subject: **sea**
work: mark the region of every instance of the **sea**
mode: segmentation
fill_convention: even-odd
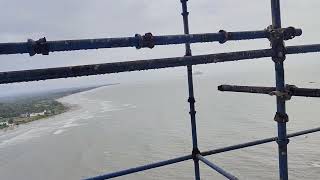
[[[72,107],[68,112],[43,120],[21,125],[15,129],[0,132],[0,180],[7,180],[78,180],[155,162],[190,154],[192,147],[187,85],[186,75],[176,77],[163,80],[121,83],[116,85],[102,87],[62,98],[58,100]],[[219,92],[216,87],[221,84],[256,85],[274,86],[274,75],[272,70],[262,71],[253,69],[240,71],[229,69],[227,73],[196,73],[194,77],[196,104],[196,115],[199,149],[204,151],[274,136],[277,134],[276,124],[273,119],[276,108],[275,97],[265,95],[224,92]],[[205,157],[209,160],[242,180],[274,180],[279,179],[278,170],[278,145],[275,142]],[[320,133],[314,133],[291,139],[288,147],[289,169],[289,179],[296,180],[315,180],[320,179]],[[287,127],[288,133],[313,128],[320,126],[319,111],[320,100],[315,98],[294,97],[287,104],[287,109],[290,119]],[[184,162],[117,178],[123,180],[157,180],[170,179],[177,180],[194,179],[193,160]],[[299,67],[294,71],[289,71],[288,82],[296,82],[299,87],[319,87],[319,82],[309,82],[309,80],[317,81],[317,69],[309,73],[309,77],[299,75]],[[200,171],[202,179],[210,179],[221,180],[225,178],[200,162]]]

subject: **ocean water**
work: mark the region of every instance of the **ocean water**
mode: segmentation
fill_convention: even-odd
[[[20,179],[33,180],[81,179],[106,173],[189,154],[192,148],[189,112],[187,100],[187,85],[184,77],[154,82],[127,83],[104,87],[76,94],[60,99],[61,102],[76,105],[71,111],[48,119],[22,125],[17,129],[0,133],[0,180],[16,180]],[[226,83],[253,85],[273,85],[272,73],[268,72],[260,73],[251,76],[247,73],[240,73],[241,78],[236,78],[237,75],[229,76],[223,74],[216,76],[203,74],[195,77],[195,85],[198,132],[198,143],[202,151],[214,149],[221,147],[274,136],[276,135],[276,124],[273,120],[275,109],[275,98],[267,95],[240,94],[234,93],[223,93],[216,90],[218,85]],[[278,179],[278,155],[276,142],[211,156],[208,159],[243,180],[263,180]],[[315,180],[320,179],[320,132],[295,138],[291,140],[288,148],[290,180]],[[295,98],[287,104],[288,113],[291,117],[288,126],[289,133],[319,126],[319,99]],[[146,180],[174,179],[178,180],[194,179],[193,164],[192,160],[135,174],[121,177],[115,179]],[[201,163],[201,173],[202,179],[224,179],[223,177]],[[306,82],[299,85],[317,86],[317,84],[310,84]],[[298,82],[305,82],[295,77],[291,77]]]

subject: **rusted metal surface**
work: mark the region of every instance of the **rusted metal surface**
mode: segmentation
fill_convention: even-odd
[[[220,85],[217,90],[222,91],[236,92],[253,93],[264,94],[280,96],[280,97],[285,95],[277,94],[276,87],[271,87],[251,86],[245,86],[227,85]],[[286,85],[285,91],[284,93],[291,97],[292,96],[311,97],[320,97],[320,89],[304,88],[299,88],[295,86],[290,85]]]
[[[271,0],[271,6],[272,12],[271,10],[272,20],[272,28],[275,32],[273,37],[269,38],[273,52],[272,60],[274,61],[276,91],[284,93],[285,91],[285,82],[284,61],[286,58],[286,50],[284,42],[284,34],[276,30],[282,28],[281,19],[280,0]],[[277,142],[278,146],[279,168],[279,179],[284,180],[288,180],[288,161],[287,146],[289,142],[287,135],[287,127],[286,120],[279,119],[277,122],[277,128],[278,138]],[[286,109],[286,100],[282,97],[276,96],[277,107],[276,116],[280,114],[282,117],[287,116]]]
[[[233,32],[227,32],[222,30],[217,33],[213,33],[193,34],[158,36],[153,36],[152,33],[146,33],[145,35],[141,35],[137,34],[133,37],[111,38],[91,39],[69,40],[50,41],[46,41],[46,38],[42,38],[36,41],[29,39],[28,42],[12,43],[0,43],[0,54],[22,54],[27,53],[31,56],[38,54],[47,55],[51,52],[68,51],[83,50],[94,49],[109,48],[132,47],[136,47],[137,49],[144,48],[152,48],[156,45],[185,44],[183,43],[199,43],[218,42],[223,43],[227,41],[234,40],[240,40],[259,39],[266,38],[270,37],[270,30],[251,31]],[[289,33],[292,33],[292,36],[299,36],[303,33],[301,29],[295,29]],[[285,31],[286,27],[282,30]]]
[[[211,162],[205,158],[200,154],[197,154],[197,158],[205,164],[207,165],[216,171],[220,174],[224,176],[226,178],[230,180],[239,180],[238,178],[231,174],[226,171],[220,167],[215,164]]]
[[[279,123],[285,123],[289,122],[289,117],[287,113],[280,112],[276,112],[274,119],[274,121],[278,122]]]
[[[18,71],[4,72],[0,72],[0,84],[19,82],[35,81],[39,80],[54,79],[63,78],[84,76],[115,73],[156,69],[174,67],[203,64],[225,62],[229,61],[242,60],[250,58],[255,58],[270,57],[272,52],[269,48],[265,50],[247,51],[236,52],[230,53],[225,53],[206,55],[178,57],[174,58],[155,59],[151,60],[144,60],[121,62],[98,64],[63,67],[43,69],[28,70]]]
[[[192,146],[192,157],[194,164],[195,180],[200,180],[200,173],[199,160],[196,155],[200,153],[198,145],[197,129],[196,114],[195,102],[196,102],[194,95],[193,74],[193,69],[192,65],[188,65],[187,68],[188,89],[188,93],[189,97],[188,97],[190,121],[191,123]],[[189,16],[187,1],[189,0],[181,0],[182,10],[181,16],[183,17],[184,33],[186,35],[190,34],[189,29],[189,20],[188,16]],[[192,52],[190,43],[188,42],[186,43],[185,44],[185,56],[188,57],[192,56]]]
[[[273,142],[278,140],[278,137],[272,137],[270,138],[262,139],[254,141],[244,143],[230,146],[216,149],[207,151],[200,152],[202,156],[206,156],[223,153],[240,149],[254,146],[268,143]],[[287,135],[288,138],[291,138],[300,136],[312,133],[318,132],[320,131],[320,127],[316,128],[315,128],[297,132],[293,133]]]
[[[144,171],[152,169],[157,168],[168,165],[178,163],[192,159],[192,157],[191,155],[187,155],[185,156],[184,156],[167,160],[166,161],[162,161],[146,165],[128,169],[112,173],[98,176],[90,178],[84,179],[87,180],[102,180],[109,179],[121,176],[132,174],[137,172]]]
[[[220,85],[219,87],[218,85],[218,90],[221,91],[238,92],[252,93],[265,94],[269,94],[277,89],[274,87],[268,87],[250,86],[246,86],[228,85]]]
[[[22,82],[34,81],[52,79],[75,77],[84,76],[115,73],[155,69],[184,66],[193,65],[225,62],[270,57],[273,55],[273,51],[270,49],[263,49],[261,50],[242,51],[236,52],[224,53],[183,57],[167,58],[147,60],[128,61],[122,62],[108,63],[87,65],[64,67],[42,69],[26,70],[6,72],[0,72],[0,84],[5,84],[9,83]],[[320,44],[313,44],[315,45],[292,46],[286,47],[287,51],[287,54],[293,54],[313,52],[320,52]]]

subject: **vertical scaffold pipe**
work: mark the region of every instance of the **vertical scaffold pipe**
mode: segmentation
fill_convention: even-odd
[[[278,130],[278,139],[277,144],[278,142],[279,160],[279,166],[280,180],[288,180],[288,166],[287,149],[287,145],[289,142],[287,135],[286,124],[288,120],[288,117],[286,113],[286,104],[285,99],[281,97],[277,97],[277,112],[275,118],[277,122]],[[285,85],[284,68],[283,61],[285,60],[285,56],[280,50],[279,45],[284,47],[283,40],[273,45],[273,49],[276,54],[275,57],[272,58],[275,64],[276,87],[276,91],[285,92]],[[280,4],[280,0],[271,0],[272,16],[272,28],[277,29],[281,28],[281,21]]]
[[[197,140],[196,115],[195,106],[195,102],[193,85],[192,66],[187,66],[188,85],[189,93],[189,97],[188,101],[190,106],[190,115],[191,121],[192,133],[193,151],[192,151],[194,163],[195,174],[195,178],[196,180],[200,180],[199,159],[195,156],[200,153],[199,152]],[[187,1],[189,0],[181,0],[182,6],[182,12],[184,28],[184,32],[185,34],[189,34],[189,26],[188,17],[189,13],[187,9]],[[186,51],[185,56],[190,56],[192,55],[191,50],[190,43],[186,43],[185,46]]]

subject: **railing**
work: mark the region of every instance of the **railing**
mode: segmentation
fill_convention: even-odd
[[[141,48],[152,48],[158,45],[185,44],[186,49],[184,57],[180,57],[110,63],[66,67],[5,72],[0,72],[0,84],[63,78],[135,71],[174,67],[183,66],[187,66],[189,94],[190,116],[191,120],[193,149],[190,154],[172,159],[112,173],[87,179],[97,180],[108,179],[126,175],[188,160],[194,160],[195,179],[200,180],[199,160],[227,178],[232,180],[239,179],[206,159],[206,156],[272,142],[276,141],[278,144],[279,160],[279,171],[281,180],[288,180],[288,172],[287,145],[290,138],[320,131],[320,127],[290,134],[287,134],[286,125],[289,119],[286,113],[286,101],[291,99],[292,96],[316,97],[320,97],[320,89],[299,88],[293,85],[286,85],[284,75],[284,63],[286,55],[303,53],[320,52],[320,44],[292,46],[285,47],[284,42],[302,34],[302,30],[291,27],[285,28],[281,28],[280,5],[280,0],[271,0],[272,18],[272,25],[264,30],[257,31],[235,32],[229,32],[221,30],[217,33],[193,34],[189,34],[187,0],[181,0],[182,6],[182,13],[184,25],[184,35],[153,36],[150,32],[143,35],[136,34],[134,37],[114,38],[72,40],[54,41],[46,41],[46,37],[35,41],[30,39],[26,42],[20,43],[0,43],[0,54],[18,54],[27,53],[31,56],[38,54],[47,55],[51,52],[60,51],[68,51],[92,49],[107,48],[132,47]],[[267,94],[276,96],[277,102],[277,111],[274,119],[277,123],[279,136],[246,143],[208,151],[200,151],[198,148],[197,137],[196,118],[195,101],[193,87],[192,67],[193,65],[262,58],[271,57],[275,64],[276,80],[276,87],[243,86],[221,85],[217,90],[224,91],[254,93]],[[191,43],[216,42],[222,43],[233,40],[243,40],[258,39],[261,38],[266,38],[270,40],[271,44],[271,49],[266,49],[214,54],[192,56],[190,45]]]

